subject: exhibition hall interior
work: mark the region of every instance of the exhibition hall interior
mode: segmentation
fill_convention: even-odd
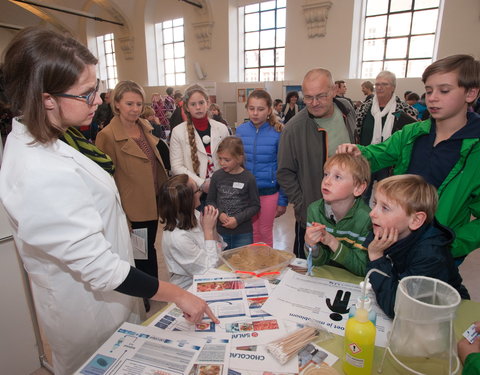
[[[391,71],[396,77],[392,93],[404,101],[414,92],[420,99],[426,90],[421,78],[425,69],[436,60],[458,54],[467,54],[479,60],[480,2],[475,0],[68,0],[0,0],[0,44],[1,62],[8,45],[22,29],[32,26],[40,26],[74,38],[87,47],[98,60],[95,73],[99,80],[98,93],[110,93],[120,81],[133,81],[144,89],[146,105],[153,106],[158,99],[181,97],[190,85],[199,84],[208,95],[209,104],[216,103],[219,115],[231,135],[235,135],[240,125],[252,119],[248,106],[248,96],[257,90],[265,90],[273,100],[282,101],[279,112],[282,122],[288,109],[287,95],[294,91],[297,97],[296,112],[322,97],[303,95],[302,86],[306,73],[315,68],[324,68],[330,72],[334,81],[342,81],[335,86],[337,98],[348,98],[357,115],[368,94],[362,89],[367,80],[376,88],[376,76],[382,71]],[[52,361],[49,346],[36,315],[29,279],[17,251],[7,212],[0,206],[0,278],[2,306],[0,310],[0,324],[2,335],[0,346],[0,372],[13,375],[31,374],[42,375],[52,374]],[[290,201],[284,213],[273,221],[273,248],[293,252],[296,218],[294,205]],[[470,252],[458,267],[473,302],[480,303],[480,248]],[[155,241],[159,280],[169,281],[170,273],[162,249],[163,224],[159,224]],[[0,101],[2,108],[1,131],[2,152],[11,127],[12,117],[3,92]],[[150,318],[166,307],[166,303],[149,301],[148,312],[142,314],[143,320]],[[109,124],[100,124],[80,131],[93,145],[98,131]],[[165,144],[169,144],[173,126],[167,124],[177,101],[162,125]]]

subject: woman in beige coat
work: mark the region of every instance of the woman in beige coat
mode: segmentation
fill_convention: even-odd
[[[123,207],[133,229],[142,228],[147,228],[148,240],[148,260],[135,260],[136,267],[155,277],[159,276],[158,271],[156,250],[154,246],[158,223],[157,197],[160,185],[167,180],[167,175],[156,146],[159,140],[152,133],[152,128],[148,121],[139,118],[144,109],[145,95],[144,90],[136,83],[132,81],[123,81],[118,83],[113,92],[112,109],[115,115],[108,126],[97,135],[96,145],[112,158],[116,168],[114,176],[120,195]]]

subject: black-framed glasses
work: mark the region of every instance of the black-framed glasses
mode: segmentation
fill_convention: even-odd
[[[57,94],[54,96],[70,98],[84,99],[89,106],[93,105],[99,88],[99,84],[100,80],[98,78],[97,81],[95,89],[86,95],[75,95],[63,93],[59,94]]]

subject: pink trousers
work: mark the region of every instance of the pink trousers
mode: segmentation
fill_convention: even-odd
[[[253,217],[253,234],[254,242],[265,242],[268,246],[273,247],[273,225],[275,217],[279,195],[278,191],[276,194],[260,196],[260,205],[261,205],[259,213]]]

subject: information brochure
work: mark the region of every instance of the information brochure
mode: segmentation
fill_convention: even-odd
[[[209,362],[204,354],[199,362],[199,356],[207,342],[200,337],[196,338],[176,332],[166,332],[153,327],[145,327],[125,322],[97,351],[76,374],[89,375],[149,375],[153,374],[172,375],[189,374],[195,366],[199,368],[210,366],[225,368],[225,356],[210,349],[209,354],[214,361]],[[221,375],[224,371],[214,373]],[[219,359],[224,361],[219,363]]]
[[[313,319],[317,321],[328,330],[333,333],[344,336],[345,326],[351,306],[356,303],[357,299],[361,294],[361,289],[359,285],[298,274],[289,269],[279,284],[272,292],[269,299],[263,305],[262,309],[280,319],[286,319],[301,323]],[[385,347],[387,343],[387,334],[391,328],[392,321],[383,312],[376,302],[373,291],[369,296],[372,301],[372,309],[377,313],[376,322],[377,335],[375,345]]]

